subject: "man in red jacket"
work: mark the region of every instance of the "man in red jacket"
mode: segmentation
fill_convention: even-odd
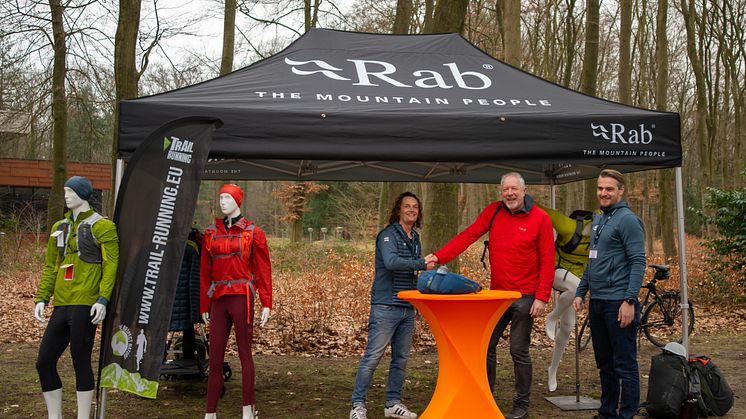
[[[528,413],[532,376],[532,363],[529,350],[533,318],[544,314],[554,276],[554,243],[551,221],[548,215],[533,203],[533,198],[526,194],[525,181],[518,172],[504,174],[501,180],[502,201],[492,203],[484,209],[473,223],[439,250],[426,257],[426,262],[446,263],[456,257],[484,234],[489,232],[489,256],[491,268],[491,289],[519,291],[523,296],[511,304],[499,321],[491,337],[487,358],[487,369],[490,388],[494,389],[496,370],[496,346],[506,327],[510,323],[510,351],[514,366],[516,394],[513,399],[513,408],[506,418],[524,418]]]

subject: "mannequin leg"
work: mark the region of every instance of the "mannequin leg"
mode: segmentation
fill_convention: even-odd
[[[77,391],[77,419],[90,419],[91,404],[94,394],[94,390],[87,391]]]
[[[208,381],[208,388],[206,414],[205,418],[215,417],[208,414],[215,414],[224,379],[223,374],[223,363],[229,334],[233,321],[226,309],[226,301],[230,296],[223,296],[214,301],[211,308],[209,345],[210,351]]]
[[[245,405],[247,406],[243,406],[243,410],[242,419],[254,419],[257,417],[256,416],[254,412],[254,406],[252,405]]]
[[[552,360],[551,364],[548,370],[548,387],[549,391],[555,391],[557,387],[557,381],[556,376],[559,365],[570,338],[575,322],[576,317],[571,305],[575,295],[575,291],[579,283],[579,279],[571,273],[562,269],[558,269],[557,272],[562,271],[562,280],[558,283],[557,279],[560,275],[556,273],[554,287],[562,292],[557,300],[557,304],[553,312],[557,325],[555,337],[555,345],[553,349]]]
[[[242,395],[243,407],[255,405],[255,375],[253,358],[252,354],[253,322],[254,318],[253,307],[253,297],[249,297],[252,304],[247,308],[247,298],[244,296],[231,296],[230,314],[234,320],[234,327],[237,346],[239,357],[241,363],[242,387]],[[244,414],[244,419],[248,417]]]
[[[62,419],[61,408],[62,410],[62,388],[58,388],[60,389],[49,391],[43,392],[44,399],[46,404],[49,419]]]

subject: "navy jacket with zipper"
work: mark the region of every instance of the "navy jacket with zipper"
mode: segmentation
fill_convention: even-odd
[[[426,262],[420,257],[421,247],[418,233],[413,228],[411,240],[399,223],[395,222],[390,224],[379,233],[377,237],[375,260],[375,277],[371,292],[371,304],[379,304],[411,307],[410,303],[396,297],[399,291],[416,289],[416,281],[415,270],[426,270]]]

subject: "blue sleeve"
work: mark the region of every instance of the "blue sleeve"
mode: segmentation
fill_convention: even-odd
[[[646,264],[644,233],[644,228],[642,223],[638,217],[631,213],[620,220],[619,231],[622,242],[630,268],[630,273],[627,290],[625,294],[625,299],[632,298],[637,299],[644,275]]]
[[[383,263],[386,269],[391,271],[400,270],[422,270],[426,269],[426,264],[424,258],[414,259],[409,259],[403,258],[398,255],[395,233],[385,229],[378,237],[377,246],[380,251]]]
[[[587,263],[583,273],[578,286],[576,290],[575,296],[584,299],[588,290],[589,286],[588,279],[588,265]]]

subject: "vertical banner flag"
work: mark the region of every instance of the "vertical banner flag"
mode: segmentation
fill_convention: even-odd
[[[115,388],[149,398],[156,398],[159,377],[167,336],[173,300],[187,237],[191,227],[201,178],[210,148],[213,131],[223,123],[215,118],[190,117],[169,122],[156,130],[138,147],[127,165],[118,194],[114,219],[118,229],[120,242],[120,256],[115,287],[108,308],[102,339],[99,386],[103,388]]]

